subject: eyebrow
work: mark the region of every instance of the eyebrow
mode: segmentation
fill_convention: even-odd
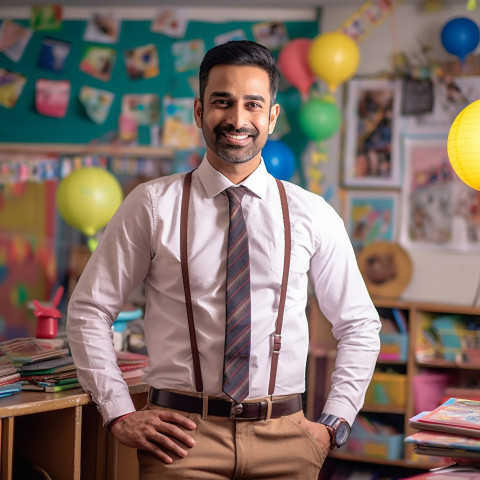
[[[215,91],[210,94],[210,98],[222,97],[223,98],[232,98],[232,94],[228,92],[216,91]],[[245,95],[242,100],[251,100],[256,101],[265,102],[265,98],[263,96],[259,95]]]

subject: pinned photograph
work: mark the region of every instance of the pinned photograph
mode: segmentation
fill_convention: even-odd
[[[30,23],[31,28],[37,31],[54,30],[58,30],[62,27],[63,9],[62,5],[52,5],[38,4],[32,6],[31,10]]]
[[[120,22],[113,13],[108,14],[95,12],[88,22],[85,29],[84,40],[94,42],[110,44],[113,44],[118,42],[120,31]]]
[[[116,57],[116,53],[114,49],[107,47],[91,46],[86,49],[82,60],[80,64],[80,70],[94,77],[104,81],[110,80],[111,75]]]
[[[125,62],[128,75],[130,78],[135,79],[150,78],[159,75],[159,66],[157,49],[154,44],[149,44],[147,45],[127,50],[124,53]]]
[[[82,86],[79,96],[80,101],[85,109],[86,112],[90,119],[99,125],[104,123],[110,111],[110,109],[114,99],[114,94],[111,92],[94,88],[89,86]]]
[[[20,60],[33,32],[30,28],[25,27],[18,23],[5,18],[0,26],[0,52],[4,53],[10,60],[17,62]]]
[[[138,137],[138,123],[136,117],[128,114],[121,114],[119,117],[119,134],[120,138],[123,143],[132,143],[136,141]]]
[[[59,81],[55,80],[41,79],[36,80],[35,95],[35,103],[38,113],[47,116],[59,118],[65,117],[69,103],[71,86],[69,81],[63,80]]]
[[[173,54],[175,58],[174,63],[176,71],[180,73],[185,71],[198,69],[205,54],[205,46],[203,40],[197,39],[198,40],[176,42],[171,46]]]
[[[182,38],[185,34],[188,22],[187,13],[185,10],[165,7],[159,10],[151,25],[151,31],[157,33],[161,33],[174,38]]]
[[[122,115],[134,117],[139,125],[151,125],[159,122],[159,99],[157,94],[127,94],[122,97]]]
[[[236,29],[236,30],[222,34],[218,35],[214,37],[214,41],[215,45],[220,45],[229,41],[238,41],[245,40],[247,39],[245,33],[242,29]]]
[[[284,46],[289,40],[288,33],[284,24],[279,22],[262,22],[252,26],[252,32],[256,42],[266,47],[271,50],[277,50]]]
[[[162,145],[171,147],[182,150],[195,148],[201,146],[200,132],[194,121],[193,98],[177,98],[165,97],[163,100],[163,115],[164,119],[162,137]]]
[[[49,38],[43,38],[41,48],[37,64],[38,67],[58,72],[62,72],[64,70],[66,62],[71,50],[71,43]]]
[[[22,75],[3,69],[0,69],[0,105],[7,108],[13,108],[15,105],[21,93],[26,82],[26,78]]]

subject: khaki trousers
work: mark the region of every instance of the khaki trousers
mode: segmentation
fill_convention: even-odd
[[[197,442],[193,448],[182,446],[188,450],[188,455],[182,458],[171,455],[174,460],[172,464],[166,464],[155,456],[145,451],[138,451],[140,474],[140,480],[255,480],[259,479],[268,480],[317,480],[322,465],[328,452],[324,452],[317,442],[299,423],[304,415],[302,411],[276,419],[254,421],[244,420],[232,420],[228,418],[213,416],[202,419],[200,414],[192,414],[178,411],[183,415],[188,417],[196,423],[197,427],[193,432],[187,431]],[[146,408],[165,408],[149,404]]]

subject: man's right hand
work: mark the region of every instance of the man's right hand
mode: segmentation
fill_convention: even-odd
[[[187,455],[187,451],[171,439],[173,438],[188,447],[195,446],[195,440],[180,428],[176,425],[182,426],[190,430],[194,430],[197,426],[192,420],[176,412],[168,410],[164,410],[155,408],[137,411],[116,423],[111,427],[111,431],[117,440],[127,446],[138,449],[147,451],[155,455],[166,463],[173,463],[171,452],[183,458]]]

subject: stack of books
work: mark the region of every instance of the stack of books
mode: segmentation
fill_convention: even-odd
[[[135,353],[127,351],[120,351],[116,350],[117,363],[119,367],[122,372],[123,379],[136,378],[142,379],[144,375],[149,364],[148,357],[147,355],[139,353]]]
[[[409,419],[409,426],[419,429],[419,431],[407,437],[404,442],[413,444],[416,454],[438,456],[460,459],[477,459],[480,466],[480,401],[454,398],[452,397],[441,405],[430,412],[423,412]]]
[[[57,392],[69,389],[81,387],[77,377],[77,373],[72,356],[65,356],[52,359],[42,360],[25,364],[19,367],[20,378],[22,385],[22,390],[29,390],[51,392]]]
[[[16,380],[20,385],[22,390],[39,390],[49,392],[54,392],[66,389],[79,387],[76,370],[72,357],[68,355],[69,351],[66,347],[57,345],[56,343],[45,342],[35,338],[29,337],[25,338],[19,338],[0,343],[0,352],[2,352],[2,356],[9,358],[16,371],[17,376]]]
[[[12,360],[7,355],[0,351],[0,386],[2,386],[17,382],[20,376]]]

